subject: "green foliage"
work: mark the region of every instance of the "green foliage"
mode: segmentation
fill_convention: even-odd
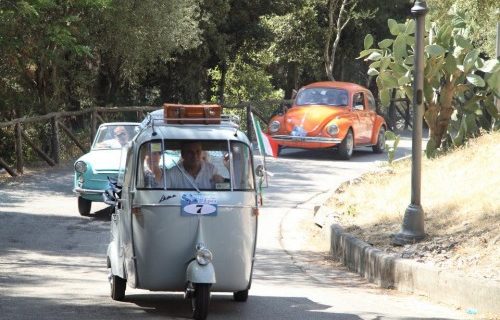
[[[396,135],[394,132],[390,131],[386,131],[385,134],[385,146],[387,151],[388,161],[389,164],[392,164],[394,160],[396,151],[399,143],[400,141],[400,135]]]
[[[259,61],[264,61],[268,58],[261,56],[256,56],[251,60],[247,62],[239,55],[236,60],[230,64],[226,74],[224,86],[226,87],[224,94],[224,104],[237,105],[238,103],[251,101],[261,114],[269,118],[276,107],[275,105],[267,103],[260,103],[258,102],[267,101],[280,100],[283,96],[283,91],[275,89],[271,83],[271,75],[267,74],[259,65]],[[213,83],[220,84],[221,74],[220,69],[216,68],[209,71]],[[246,118],[245,109],[229,109],[224,112],[236,114],[242,119]],[[211,102],[217,102],[217,96],[212,96]],[[211,90],[216,92],[220,89],[216,87]]]
[[[496,25],[499,20],[498,1],[494,0],[479,0],[475,1],[467,0],[427,0],[427,4],[431,9],[428,14],[431,21],[437,21],[453,23],[455,27],[461,27],[468,26],[468,30],[467,37],[472,45],[491,58],[495,58],[496,29]],[[462,12],[466,14],[455,15],[457,12]]]
[[[500,80],[500,64],[497,59],[484,60],[479,49],[476,49],[467,36],[469,32],[464,15],[458,14],[441,24],[434,23],[430,26],[425,42],[424,94],[426,110],[424,117],[431,131],[431,139],[427,146],[427,156],[434,156],[439,148],[449,148],[450,144],[457,145],[464,143],[465,139],[478,132],[479,127],[490,131],[498,120],[498,113],[490,112],[492,99],[495,94],[499,96]],[[411,101],[413,97],[412,88],[413,79],[414,41],[415,23],[412,19],[400,24],[389,18],[388,25],[390,32],[395,38],[379,41],[378,48],[366,47],[358,56],[371,63],[368,74],[375,76],[380,93],[380,100],[385,107],[389,104],[391,90],[397,90],[397,97],[407,96]],[[452,139],[442,139],[453,134],[457,136]]]

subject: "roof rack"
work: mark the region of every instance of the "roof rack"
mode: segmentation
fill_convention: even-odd
[[[241,121],[239,116],[230,114],[221,114],[219,118],[209,118],[211,119],[203,118],[166,118],[161,115],[154,115],[148,114],[149,119],[146,126],[146,127],[155,126],[177,126],[181,127],[188,126],[198,126],[202,127],[207,126],[217,126],[228,127],[238,129],[240,126]]]

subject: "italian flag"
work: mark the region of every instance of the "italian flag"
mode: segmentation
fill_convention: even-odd
[[[260,153],[262,155],[266,155],[270,156],[277,157],[278,149],[278,144],[268,135],[261,130],[260,124],[255,118],[252,112],[250,112],[252,122],[256,136]]]

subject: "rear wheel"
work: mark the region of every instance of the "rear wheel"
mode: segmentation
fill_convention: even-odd
[[[383,153],[385,150],[385,128],[383,127],[382,126],[379,130],[376,144],[372,146],[372,148],[373,152],[378,153]]]
[[[350,128],[348,132],[338,147],[338,155],[340,159],[345,160],[349,160],[351,157],[353,153],[354,145],[354,138],[353,133],[351,129]]]
[[[192,302],[193,318],[197,320],[202,320],[206,319],[208,312],[208,308],[210,300],[210,284],[194,284],[194,294],[191,301]]]
[[[233,293],[233,297],[235,301],[240,302],[246,302],[248,298],[248,296],[249,290],[247,289],[248,290],[238,291]]]
[[[91,210],[91,206],[92,202],[80,196],[78,198],[78,208],[80,215],[85,216],[85,215],[89,215]]]
[[[119,301],[123,301],[124,297],[125,297],[126,285],[126,280],[122,278],[115,275],[112,275],[110,282],[111,292],[111,298],[114,300]]]

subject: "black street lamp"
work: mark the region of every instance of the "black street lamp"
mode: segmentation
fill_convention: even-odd
[[[425,1],[416,0],[411,10],[416,20],[416,32],[415,36],[416,44],[413,92],[414,92],[413,103],[414,107],[413,120],[412,147],[411,197],[411,203],[406,209],[402,225],[401,231],[394,236],[393,244],[400,245],[417,242],[425,238],[424,225],[424,211],[421,205],[421,168],[423,111],[424,107],[423,103],[424,65],[424,47],[425,25],[425,17],[428,11],[428,8]]]

